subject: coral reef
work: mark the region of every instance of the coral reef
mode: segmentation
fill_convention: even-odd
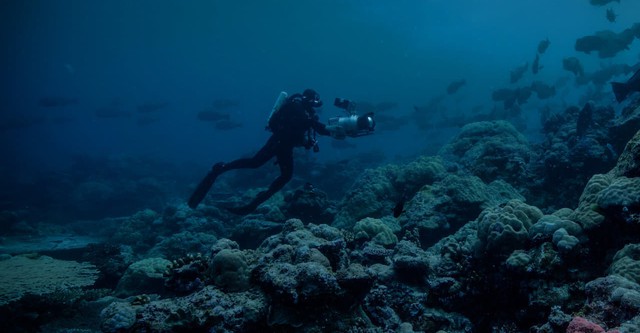
[[[510,161],[530,155],[526,141],[521,141],[513,128],[501,123],[482,123],[467,127],[439,157],[422,157],[410,163],[384,166],[363,171],[334,213],[329,197],[307,185],[275,198],[246,217],[231,217],[212,205],[191,211],[180,205],[169,207],[161,214],[149,209],[113,221],[111,242],[87,247],[91,254],[85,257],[97,266],[47,258],[48,264],[35,264],[40,260],[5,255],[0,262],[4,277],[14,277],[3,289],[0,320],[16,314],[10,307],[24,311],[23,319],[34,313],[42,319],[32,328],[24,323],[21,328],[34,331],[50,320],[51,331],[89,327],[107,332],[239,331],[318,332],[524,332],[549,333],[572,332],[635,332],[640,322],[640,153],[640,132],[636,133],[608,173],[592,175],[584,185],[576,208],[553,209],[553,205],[539,207],[527,201],[519,192],[530,187],[532,159],[522,170]],[[42,269],[65,271],[65,284],[37,277]],[[548,131],[563,131],[558,137],[572,138],[577,130],[570,125],[549,123]],[[62,311],[48,316],[26,305],[57,305]],[[391,217],[391,208],[403,197],[408,201],[399,218]],[[587,126],[581,137],[596,140],[602,130]],[[99,277],[96,267],[103,271],[100,284],[110,290],[85,290]],[[16,289],[13,270],[32,289]],[[80,320],[83,313],[100,314],[100,323]],[[578,151],[565,162],[578,164],[587,161]],[[511,172],[525,180],[510,185]],[[596,111],[601,120],[608,119],[608,110]],[[296,214],[310,217],[285,219]]]
[[[148,294],[161,293],[164,288],[164,279],[163,274],[172,262],[162,258],[149,258],[135,262],[128,267],[115,289],[115,294],[121,297],[143,294]]]
[[[378,218],[390,215],[394,206],[403,196],[412,197],[415,192],[422,187],[430,184],[444,176],[445,170],[442,160],[436,157],[422,157],[405,165],[388,165],[366,170],[361,174],[339,204],[337,213],[333,221],[332,225],[339,228],[349,229],[353,227],[356,222],[366,217]]]
[[[326,193],[316,188],[309,183],[286,194],[284,200],[286,204],[284,209],[286,217],[303,219],[312,223],[330,223],[332,220],[334,215],[331,209],[330,202]]]
[[[407,203],[404,214],[400,218],[401,225],[406,229],[417,228],[420,236],[420,241],[423,246],[429,246],[444,236],[451,234],[470,220],[475,219],[483,209],[514,199],[524,199],[513,187],[501,180],[494,181],[489,184],[484,183],[476,176],[450,174],[430,185],[423,186]]]
[[[353,229],[356,239],[363,239],[370,240],[377,244],[384,246],[390,246],[395,244],[398,240],[392,229],[381,220],[380,219],[366,218],[357,222]]]
[[[543,215],[541,211],[536,207],[527,205],[521,201],[513,200],[505,204],[500,206],[487,209],[482,212],[478,218],[478,250],[484,252],[488,256],[496,257],[507,256],[513,251],[517,249],[523,249],[528,246],[529,236],[529,230]]]
[[[595,106],[589,102],[581,109],[577,107],[570,107],[561,113],[554,114],[544,121],[543,128],[545,139],[541,144],[534,145],[531,161],[527,167],[530,176],[526,197],[533,205],[555,209],[565,207],[574,208],[578,200],[578,195],[592,175],[605,172],[614,166],[619,153],[619,147],[612,147],[608,129],[614,119],[615,113],[611,107]],[[578,121],[583,121],[579,126]]]
[[[465,125],[453,140],[442,148],[439,154],[447,159],[459,164],[466,170],[488,183],[500,179],[504,180],[514,185],[521,184],[526,177],[526,165],[529,161],[532,154],[529,147],[528,141],[510,122],[500,120],[498,121],[488,121],[472,123]]]
[[[93,285],[99,275],[94,265],[72,261],[57,260],[46,256],[38,256],[34,257],[30,256],[20,255],[0,260],[0,301],[0,305],[4,306],[8,303],[19,300],[26,295],[30,294],[35,295],[48,295],[60,290],[66,290],[87,287]]]
[[[201,290],[184,297],[152,301],[146,304],[138,305],[121,302],[113,302],[101,312],[102,321],[101,328],[103,332],[139,332],[143,331],[152,332],[201,331],[226,332],[244,332],[257,331],[264,326],[268,305],[265,295],[260,292],[252,291],[233,293],[225,293],[211,286],[208,286]]]

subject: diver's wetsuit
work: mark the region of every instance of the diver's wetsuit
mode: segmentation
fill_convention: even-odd
[[[291,180],[293,173],[293,148],[303,146],[309,149],[315,144],[309,142],[308,131],[312,130],[321,135],[331,135],[324,124],[319,122],[312,107],[306,104],[301,100],[292,96],[280,109],[277,114],[272,115],[279,118],[269,126],[273,133],[264,146],[252,158],[241,158],[228,163],[217,163],[199,185],[189,201],[189,206],[194,209],[199,204],[215,181],[218,175],[230,170],[248,168],[257,168],[263,165],[275,156],[280,169],[280,175],[272,182],[267,190],[260,192],[248,205],[229,209],[233,213],[246,214],[251,212],[282,188]]]

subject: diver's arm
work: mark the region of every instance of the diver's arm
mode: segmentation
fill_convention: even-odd
[[[312,127],[316,132],[317,133],[321,135],[326,136],[332,135],[332,134],[325,124],[322,123],[318,121],[313,121],[312,126]]]
[[[312,127],[318,134],[326,136],[330,136],[336,139],[340,139],[341,140],[346,138],[346,134],[343,128],[340,126],[332,125],[334,126],[328,126],[324,124],[317,121],[313,121]]]

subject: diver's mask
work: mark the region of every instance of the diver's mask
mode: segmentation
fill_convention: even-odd
[[[318,93],[315,90],[311,89],[307,89],[303,92],[302,97],[304,102],[308,105],[313,108],[318,108],[322,106],[323,104]]]

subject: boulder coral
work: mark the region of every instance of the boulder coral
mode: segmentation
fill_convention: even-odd
[[[394,204],[394,198],[399,197],[400,193],[396,190],[392,181],[396,174],[396,167],[392,166],[385,166],[374,169],[368,169],[363,172],[353,185],[339,204],[337,214],[332,225],[339,228],[351,229],[356,222],[361,219],[367,217],[381,217],[390,213]]]
[[[611,274],[616,274],[636,283],[640,284],[640,244],[628,244],[616,253],[610,266],[608,272]]]
[[[477,122],[465,125],[454,139],[440,150],[439,155],[460,164],[466,169],[486,182],[490,182],[499,179],[506,180],[513,184],[521,183],[525,176],[526,171],[525,166],[529,161],[531,153],[527,139],[510,123],[506,121],[499,120],[497,121],[489,121]]]
[[[164,274],[171,262],[162,258],[148,258],[135,262],[129,266],[117,286],[115,293],[120,296],[128,296],[144,294],[162,293],[164,289]]]
[[[212,278],[215,285],[225,290],[232,291],[237,291],[246,290],[249,286],[249,270],[245,256],[241,250],[233,249],[224,249],[215,254],[215,255],[210,266]]]
[[[470,220],[475,219],[482,210],[514,199],[524,199],[512,186],[500,180],[486,184],[477,176],[450,174],[430,185],[423,186],[405,206],[405,212],[400,218],[401,225],[405,228],[417,228],[420,235],[420,241],[425,246],[429,246],[444,236],[453,233]]]
[[[515,250],[527,248],[529,240],[529,228],[543,216],[542,212],[536,207],[530,206],[519,200],[512,200],[504,205],[487,209],[483,211],[477,219],[478,227],[478,250],[488,253],[491,256],[507,256]]]
[[[606,174],[596,174],[589,180],[580,197],[578,206],[569,217],[570,220],[578,222],[584,230],[588,230],[596,228],[602,223],[604,222],[604,216],[597,211],[597,197],[599,193],[610,185],[613,180],[613,176]]]
[[[393,208],[402,196],[412,197],[415,192],[423,186],[431,184],[446,175],[445,169],[442,159],[435,157],[421,157],[405,165],[389,165],[365,170],[352,186],[338,206],[338,212],[332,225],[339,228],[351,229],[357,221],[367,217],[379,218],[391,214]]]
[[[379,219],[366,218],[357,222],[353,229],[356,239],[361,238],[361,239],[372,240],[373,242],[383,246],[390,246],[395,244],[398,240],[397,236],[394,234],[392,229]]]

